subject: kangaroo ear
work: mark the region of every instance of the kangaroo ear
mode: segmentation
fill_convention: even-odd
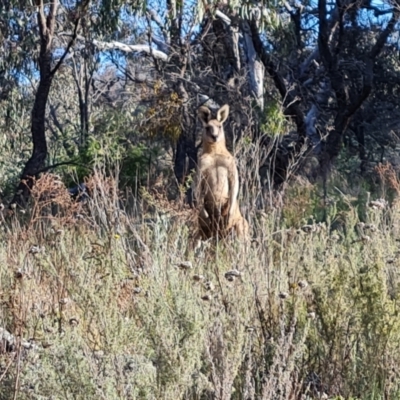
[[[217,119],[219,122],[224,123],[226,120],[229,114],[229,106],[230,105],[226,104],[220,108],[217,113]]]
[[[211,111],[207,107],[203,106],[201,106],[198,111],[198,115],[200,119],[203,123],[205,125],[207,125],[210,119],[211,115]]]

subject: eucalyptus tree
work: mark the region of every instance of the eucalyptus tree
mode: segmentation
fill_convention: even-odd
[[[58,60],[54,60],[54,39],[60,22],[67,23],[72,22],[74,33],[76,35],[82,13],[85,13],[88,2],[80,4],[76,9],[77,14],[73,21],[69,21],[59,10],[61,9],[59,1],[55,0],[45,6],[44,1],[37,1],[36,4],[25,5],[21,2],[7,2],[2,17],[10,17],[8,24],[4,19],[2,23],[10,27],[7,31],[8,37],[4,38],[10,46],[21,46],[26,60],[31,63],[36,63],[39,75],[39,82],[36,92],[31,118],[31,131],[33,146],[32,154],[26,164],[22,173],[20,183],[13,201],[20,204],[29,197],[29,192],[33,183],[33,178],[44,168],[47,155],[47,145],[45,133],[45,118],[47,101],[53,78],[62,63],[74,41],[74,36],[62,52]],[[26,46],[27,42],[34,44],[32,51]],[[25,34],[30,40],[25,39]],[[36,51],[36,45],[40,49]]]
[[[140,130],[150,121],[156,130],[168,132],[174,145],[174,170],[178,182],[183,183],[197,162],[196,109],[205,102],[210,108],[229,101],[232,111],[231,123],[226,132],[232,141],[243,135],[270,149],[264,163],[272,173],[274,184],[278,187],[300,167],[308,154],[317,155],[324,175],[340,152],[353,117],[367,107],[370,95],[375,93],[374,81],[382,77],[378,68],[381,53],[395,55],[399,48],[395,41],[399,16],[399,0],[384,0],[377,5],[373,1],[339,0],[327,4],[325,0],[298,2],[293,0],[264,2],[222,1],[136,1],[88,0],[84,1],[56,0],[47,3],[37,0],[35,4],[9,0],[0,10],[1,44],[6,51],[0,55],[0,79],[8,79],[9,85],[2,85],[3,97],[11,83],[18,82],[19,75],[11,72],[28,68],[39,77],[32,114],[31,127],[33,152],[24,169],[15,201],[22,203],[28,196],[33,177],[46,168],[47,147],[45,132],[46,107],[51,86],[61,65],[70,65],[78,98],[81,136],[80,145],[85,146],[90,129],[90,93],[97,86],[94,77],[109,59],[133,87],[133,91],[120,90],[119,95],[122,100],[135,91],[132,101],[142,119],[137,125]],[[279,132],[270,132],[271,104],[277,104],[288,121]],[[135,96],[145,86],[143,98]],[[50,114],[55,122],[54,115],[50,106]]]
[[[14,78],[18,81],[18,75],[22,68],[28,68],[39,76],[31,118],[31,132],[33,147],[31,156],[25,165],[13,202],[21,205],[28,199],[30,190],[33,184],[33,178],[46,169],[46,160],[48,153],[45,128],[46,110],[49,94],[54,77],[65,60],[74,44],[77,37],[81,30],[85,32],[89,17],[97,19],[94,31],[115,29],[120,13],[121,7],[127,7],[127,2],[81,0],[83,1],[55,0],[48,2],[37,0],[33,3],[12,0],[3,2],[0,11],[0,24],[2,28],[2,46],[4,50],[1,60],[2,67],[0,78],[6,79],[14,72]],[[66,30],[71,33],[66,41],[63,34]],[[82,129],[87,129],[83,122]],[[82,121],[87,121],[84,115]]]
[[[177,2],[168,0],[162,3],[148,2],[132,18],[132,23],[139,23],[142,30],[140,43],[129,43],[131,37],[118,35],[120,40],[92,40],[91,44],[104,51],[117,51],[126,55],[116,59],[127,78],[136,84],[145,84],[153,88],[162,82],[162,90],[178,97],[179,106],[175,109],[178,133],[175,150],[175,164],[174,169],[178,182],[183,183],[189,173],[195,166],[197,158],[196,135],[196,108],[209,100],[209,107],[227,101],[242,121],[239,125],[250,125],[243,109],[251,109],[252,98],[256,107],[261,113],[264,107],[264,90],[265,74],[264,67],[255,50],[248,20],[240,16],[241,8],[247,9],[248,5],[211,2],[207,4],[200,2]],[[152,80],[150,71],[141,81],[132,72],[132,53],[142,54],[152,61],[147,70],[154,72]],[[124,13],[123,23],[128,19]],[[272,5],[269,12],[274,13]]]
[[[182,117],[179,138],[176,145],[175,172],[179,182],[183,182],[188,172],[196,162],[195,130],[194,111],[202,102],[219,103],[226,101],[233,101],[245,130],[250,123],[253,140],[261,137],[263,144],[272,144],[280,155],[273,157],[274,181],[278,186],[287,179],[289,171],[293,172],[300,167],[308,154],[316,154],[319,158],[321,170],[325,176],[330,166],[340,153],[345,133],[354,115],[365,105],[374,88],[374,81],[380,73],[376,68],[382,50],[395,54],[400,49],[394,43],[399,17],[399,0],[385,0],[377,5],[370,1],[338,0],[328,5],[325,0],[304,2],[284,1],[253,3],[238,1],[180,2],[168,1],[157,7],[149,1],[141,10],[147,44],[131,45],[125,50],[146,52],[153,59],[155,68],[165,84],[180,95]],[[272,132],[264,132],[260,124],[267,114],[265,96],[270,100],[277,95],[284,114],[293,125],[294,131],[288,146],[283,149],[284,134],[277,141]],[[243,114],[243,108],[251,109],[252,119],[246,119]],[[240,89],[235,91],[238,82],[242,82]],[[251,96],[253,103],[245,102]]]
[[[326,176],[327,171],[342,149],[344,135],[353,117],[367,102],[370,95],[374,90],[374,83],[381,74],[378,67],[382,50],[393,55],[399,52],[399,44],[393,45],[398,31],[400,9],[398,0],[381,1],[378,5],[370,1],[338,0],[328,5],[325,0],[298,3],[294,1],[282,2],[280,16],[286,16],[285,28],[275,32],[262,32],[255,26],[253,18],[251,25],[257,51],[281,96],[285,113],[295,122],[297,134],[296,144],[286,161],[293,157],[298,157],[299,149],[304,146],[318,156],[322,173]],[[283,169],[287,166],[284,162]]]

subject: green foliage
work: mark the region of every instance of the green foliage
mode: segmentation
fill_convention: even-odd
[[[6,196],[10,195],[20,174],[26,159],[29,155],[32,146],[28,136],[24,133],[30,131],[30,124],[29,111],[32,106],[32,98],[22,93],[15,88],[9,91],[7,101],[0,101],[0,146],[1,150],[0,155],[0,190]]]
[[[263,116],[262,115],[260,128],[262,132],[271,136],[280,136],[286,134],[288,131],[288,125],[287,117],[284,115],[281,104],[277,101],[271,101],[266,104]]]
[[[76,167],[68,167],[67,171],[80,181],[89,176],[94,168],[99,167],[108,174],[118,165],[120,185],[123,187],[128,186],[136,188],[148,182],[151,176],[157,175],[161,172],[164,165],[160,160],[164,154],[161,143],[157,143],[140,135],[138,131],[132,130],[132,120],[125,112],[115,111],[110,111],[103,114],[95,124],[94,132],[88,136],[86,143],[80,150]]]
[[[149,177],[152,169],[157,167],[157,161],[163,153],[159,147],[151,147],[144,144],[139,144],[129,148],[121,164],[121,174],[120,176],[122,185],[128,185],[133,187],[144,184]],[[159,169],[158,172],[162,172]]]
[[[116,164],[120,169],[120,182],[121,186],[127,186],[136,187],[145,183],[149,176],[151,169],[157,165],[157,159],[160,155],[160,150],[157,146],[151,147],[143,143],[135,145],[125,139],[108,135],[100,139],[89,137],[87,146],[81,152],[79,162],[82,166],[74,167],[75,173],[79,181],[83,181],[85,177],[89,176],[91,169],[97,166],[102,166],[104,170],[109,172],[115,169]]]
[[[325,186],[325,191],[321,181],[312,186],[308,181],[300,179],[299,182],[294,182],[286,191],[283,210],[282,212],[283,220],[288,226],[299,226],[306,223],[317,222],[327,222],[333,224],[336,228],[343,225],[343,218],[351,218],[352,224],[356,220],[367,221],[369,209],[368,205],[371,198],[380,198],[384,194],[388,195],[389,200],[393,201],[395,193],[394,189],[390,190],[385,187],[384,193],[375,185],[371,185],[370,179],[365,179],[356,174],[354,170],[350,171],[344,171],[340,168],[337,170],[333,171]]]

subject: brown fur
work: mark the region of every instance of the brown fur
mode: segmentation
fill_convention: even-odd
[[[218,110],[216,119],[211,119],[211,111],[206,107],[199,107],[199,117],[203,123],[204,127],[202,143],[202,153],[199,159],[197,173],[194,182],[195,197],[200,202],[200,210],[198,220],[200,233],[203,238],[218,237],[225,237],[233,231],[241,238],[248,236],[248,224],[241,214],[238,202],[239,182],[238,173],[235,160],[232,154],[227,150],[226,145],[223,124],[229,115],[229,106],[225,105]]]

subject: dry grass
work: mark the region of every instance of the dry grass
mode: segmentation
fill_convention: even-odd
[[[392,399],[400,397],[400,322],[397,303],[400,285],[398,269],[398,208],[369,209],[366,224],[360,224],[354,211],[350,207],[338,232],[325,225],[283,226],[278,213],[257,214],[251,206],[245,211],[253,228],[254,240],[248,245],[232,242],[194,246],[191,240],[190,212],[179,203],[167,202],[159,190],[143,193],[141,203],[123,200],[115,180],[96,174],[87,182],[92,197],[87,204],[71,203],[62,186],[54,184],[58,177],[45,176],[37,184],[31,209],[24,214],[2,216],[0,239],[0,325],[17,337],[13,346],[0,345],[0,399],[222,399],[336,399]],[[26,339],[36,346],[27,350]]]

